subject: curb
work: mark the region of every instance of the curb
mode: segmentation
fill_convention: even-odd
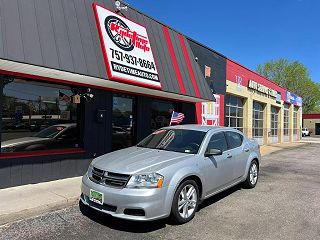
[[[283,151],[288,150],[294,149],[298,147],[301,147],[311,144],[310,142],[299,142],[299,145],[292,146],[288,146],[280,148],[280,147],[277,149],[276,150],[265,153],[262,153],[261,155],[262,157],[272,154]],[[265,145],[268,146],[273,146],[272,144],[270,145]]]
[[[23,220],[41,215],[49,212],[63,209],[73,205],[79,201],[80,197],[79,196],[77,197],[71,197],[71,198],[59,201],[49,204],[40,206],[33,208],[23,210],[18,212],[7,214],[0,215],[0,227],[3,227],[4,225],[11,224],[18,221]]]

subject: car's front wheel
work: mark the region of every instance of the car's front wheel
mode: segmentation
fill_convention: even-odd
[[[173,200],[171,212],[171,218],[175,224],[182,224],[187,222],[191,220],[194,216],[198,206],[199,202],[199,190],[197,185],[195,181],[191,180],[187,180],[183,182],[179,185],[179,186],[175,193]]]
[[[254,188],[256,186],[258,179],[259,172],[259,168],[258,164],[256,160],[253,160],[250,165],[247,177],[245,181],[244,182],[244,187],[247,188]]]

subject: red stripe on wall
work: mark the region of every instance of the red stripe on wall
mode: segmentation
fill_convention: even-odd
[[[224,126],[225,116],[225,111],[223,110],[225,110],[224,106],[225,108],[225,103],[224,98],[225,96],[221,94],[219,94],[220,98],[220,116],[219,123],[220,121],[220,126]]]
[[[169,50],[173,65],[176,75],[179,85],[181,93],[184,94],[186,94],[186,92],[182,78],[178,65],[177,61],[172,44],[169,33],[168,28],[165,26],[163,26],[163,29],[165,37]]]
[[[302,114],[302,118],[305,119],[320,119],[320,114]]]
[[[195,92],[196,96],[199,97],[200,97],[200,93],[196,82],[194,74],[189,57],[187,51],[184,39],[182,35],[183,34],[179,34],[179,38],[183,52],[186,62],[188,69],[192,82]]]
[[[202,123],[202,104],[203,103],[199,102],[197,103],[196,104],[196,123],[201,125]]]

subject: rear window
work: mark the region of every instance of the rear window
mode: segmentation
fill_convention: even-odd
[[[229,149],[231,149],[236,148],[241,146],[243,141],[243,136],[241,134],[234,132],[229,131],[225,132],[227,140],[229,145]]]

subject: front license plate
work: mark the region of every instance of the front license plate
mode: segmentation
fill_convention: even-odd
[[[90,189],[90,201],[97,203],[101,205],[103,205],[104,199],[104,194],[100,192],[96,191],[92,189]]]

